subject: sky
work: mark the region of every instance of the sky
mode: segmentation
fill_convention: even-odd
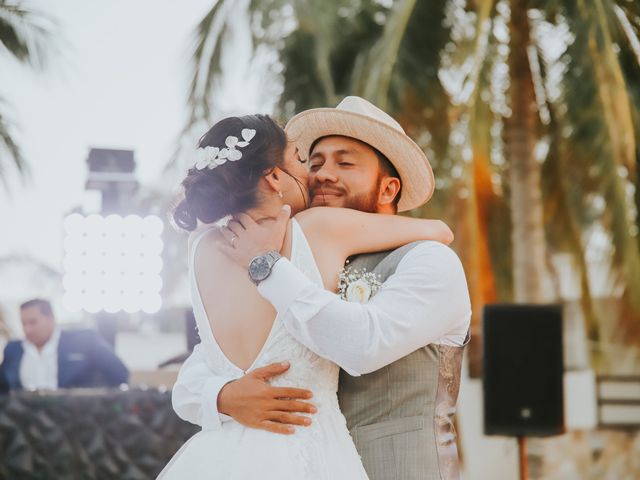
[[[162,168],[174,151],[187,114],[186,98],[189,81],[193,33],[198,22],[214,4],[214,0],[192,0],[181,2],[162,0],[110,1],[57,0],[53,2],[41,0],[27,3],[34,9],[47,12],[58,20],[59,29],[49,67],[45,72],[35,72],[0,55],[0,96],[9,106],[10,119],[17,126],[15,135],[31,168],[31,179],[25,186],[14,172],[9,175],[10,194],[0,190],[0,218],[4,227],[0,236],[0,258],[15,255],[32,256],[58,270],[62,270],[62,221],[65,214],[88,198],[84,190],[87,173],[86,160],[90,147],[134,149],[137,162],[137,177],[141,183],[150,185],[159,181]],[[241,38],[237,46],[224,97],[226,113],[252,113],[262,106],[257,77],[254,84],[243,79],[241,58],[248,57],[248,43]],[[240,21],[236,30],[243,32]]]

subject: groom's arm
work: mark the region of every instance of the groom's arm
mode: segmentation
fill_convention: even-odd
[[[258,285],[259,292],[273,304],[287,329],[296,339],[316,353],[336,363],[353,376],[369,373],[389,364],[428,344],[462,346],[467,338],[471,314],[469,294],[462,265],[456,254],[445,245],[432,241],[424,241],[410,250],[401,260],[394,273],[387,279],[374,297],[366,304],[348,302],[317,285],[285,258],[276,262],[270,275]],[[287,220],[286,215],[279,215],[275,223],[257,223],[242,213],[235,221],[230,222],[229,233],[218,247],[228,256],[241,266],[247,266],[253,257],[281,247]]]
[[[391,363],[428,344],[435,343],[462,345],[468,331],[471,312],[468,290],[462,266],[457,256],[451,249],[437,242],[424,242],[410,250],[399,264],[395,274],[389,277],[374,297],[365,304],[344,301],[337,295],[318,287],[284,258],[276,263],[270,276],[258,286],[259,292],[275,306],[288,331],[301,342],[318,354],[335,362],[352,375],[369,373]]]
[[[294,426],[308,426],[312,421],[299,413],[317,413],[313,404],[299,400],[309,400],[313,393],[304,389],[270,386],[268,380],[283,373],[289,368],[288,364],[277,363],[256,369],[239,378],[226,377],[215,375],[207,365],[204,356],[203,347],[199,343],[181,368],[172,391],[172,401],[174,409],[180,418],[200,426],[205,430],[213,430],[221,428],[223,423],[232,419],[248,427],[266,430],[273,433],[288,434],[294,433]]]

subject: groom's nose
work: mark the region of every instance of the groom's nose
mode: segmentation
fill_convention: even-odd
[[[312,182],[323,183],[327,182],[334,183],[338,182],[338,178],[334,171],[333,171],[328,167],[326,165],[322,165],[318,170],[312,173],[312,179],[311,177]]]

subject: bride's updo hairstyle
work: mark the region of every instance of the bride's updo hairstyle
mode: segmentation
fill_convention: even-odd
[[[180,201],[173,211],[173,217],[177,226],[188,231],[196,230],[198,224],[197,220],[207,224],[213,223],[229,215],[233,215],[255,207],[258,202],[257,188],[260,178],[274,168],[283,164],[287,138],[285,132],[273,119],[266,115],[251,115],[240,117],[229,117],[218,122],[200,139],[198,147],[203,148],[208,146],[224,148],[227,137],[232,136],[240,138],[243,129],[255,130],[255,135],[246,146],[240,149],[242,156],[238,161],[229,161],[212,169],[206,167],[200,170],[192,166],[181,184],[184,189],[184,199]]]

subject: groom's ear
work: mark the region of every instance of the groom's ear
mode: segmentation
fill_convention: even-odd
[[[380,181],[378,197],[378,202],[379,206],[393,206],[395,209],[396,203],[396,197],[399,195],[401,187],[401,181],[397,177],[385,176]]]

